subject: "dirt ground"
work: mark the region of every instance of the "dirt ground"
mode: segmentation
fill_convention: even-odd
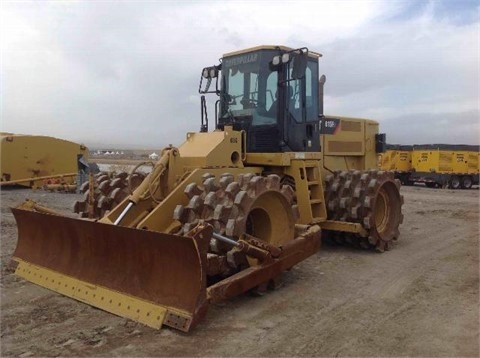
[[[1,191],[1,356],[315,356],[420,356],[479,357],[479,190],[441,190],[415,186],[401,188],[405,201],[403,209],[405,217],[400,239],[391,251],[382,254],[345,247],[326,247],[284,275],[285,286],[262,297],[241,296],[224,304],[210,307],[206,320],[188,334],[167,328],[158,331],[94,308],[32,284],[14,276],[7,266],[16,244],[16,225],[9,208],[29,198],[56,209],[72,213],[72,203],[80,197],[75,194],[49,193],[24,189],[6,189]]]

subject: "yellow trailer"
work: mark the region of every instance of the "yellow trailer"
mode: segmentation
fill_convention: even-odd
[[[87,147],[81,144],[47,136],[26,135],[7,133],[0,133],[1,143],[0,149],[1,179],[0,186],[15,184],[35,188],[43,185],[44,181],[54,178],[61,179],[62,183],[67,184],[71,184],[75,182],[78,172],[87,162],[89,154]]]
[[[413,146],[409,145],[387,145],[385,153],[381,154],[381,159],[379,165],[380,169],[386,171],[392,171],[395,173],[395,177],[401,181],[405,185],[411,184],[408,179],[410,174],[412,170],[412,152]]]
[[[429,145],[414,145],[412,153],[412,171],[409,177],[410,182],[423,182],[426,186],[433,187],[449,187],[453,189],[457,189],[461,188],[468,189],[475,185],[479,185],[479,165],[478,160],[479,150],[479,146],[473,145],[427,144]]]

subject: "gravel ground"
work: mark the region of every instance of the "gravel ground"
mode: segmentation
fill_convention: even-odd
[[[27,198],[63,212],[72,213],[73,202],[82,196],[74,194],[50,193],[25,189],[1,189],[1,356],[298,356],[420,356],[479,357],[479,190],[441,190],[415,186],[401,188],[406,201],[403,209],[405,217],[400,239],[391,251],[381,254],[344,247],[326,247],[284,275],[285,286],[262,297],[241,296],[223,304],[210,306],[206,319],[188,335],[168,328],[158,331],[91,307],[20,279],[9,270],[8,263],[16,245],[17,233],[15,221],[9,207],[17,205]]]

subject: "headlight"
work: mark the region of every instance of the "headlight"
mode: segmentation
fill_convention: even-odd
[[[216,69],[212,67],[211,69],[210,67],[210,77],[213,78],[217,77],[217,73]]]
[[[209,76],[209,72],[208,68],[204,68],[202,72],[202,76],[205,78],[208,78]]]
[[[282,55],[282,63],[288,63],[290,59],[290,57],[289,53],[286,53]]]
[[[279,65],[280,63],[280,56],[274,56],[272,60],[272,64],[275,66]]]

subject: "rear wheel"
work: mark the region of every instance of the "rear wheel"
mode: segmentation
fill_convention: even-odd
[[[399,237],[399,226],[403,220],[401,209],[403,198],[399,192],[400,182],[393,177],[392,173],[372,170],[367,172],[355,171],[348,171],[338,172],[326,178],[325,192],[328,214],[328,219],[342,221],[360,223],[367,232],[366,238],[356,234],[349,234],[337,232],[331,233],[330,237],[336,242],[340,243],[347,242],[365,248],[373,248],[381,252],[390,248],[392,241]]]
[[[472,177],[470,176],[463,176],[462,178],[462,182],[461,182],[463,190],[464,189],[469,189],[471,188],[473,184]]]
[[[450,180],[450,181],[449,185],[451,189],[460,189],[461,185],[461,182],[459,177],[457,176],[452,176]]]

